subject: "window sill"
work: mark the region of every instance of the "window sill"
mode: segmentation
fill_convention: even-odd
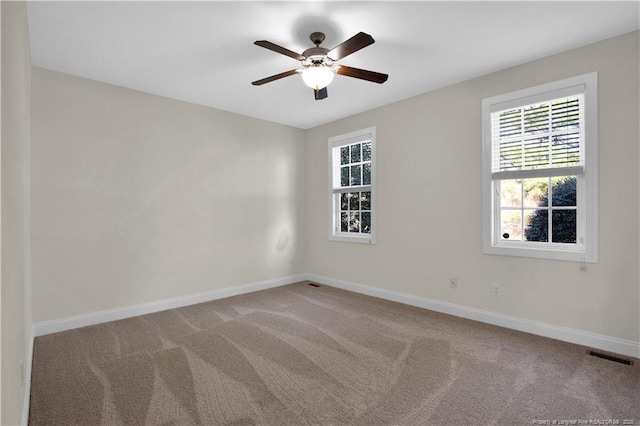
[[[507,256],[522,257],[542,259],[579,262],[588,263],[597,263],[597,256],[578,249],[574,250],[558,248],[556,249],[540,248],[518,247],[492,246],[485,246],[483,250],[484,254]]]
[[[333,235],[329,236],[329,241],[342,242],[350,243],[367,244],[375,244],[375,237],[371,235],[362,236],[348,235],[344,235],[340,234],[338,235]]]

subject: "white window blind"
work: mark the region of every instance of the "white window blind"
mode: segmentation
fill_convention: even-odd
[[[598,202],[597,179],[597,126],[598,122],[597,73],[594,72],[482,99],[483,148],[483,251],[488,254],[586,262],[597,262],[597,212]]]
[[[492,180],[530,178],[548,176],[580,175],[584,173],[584,93],[577,93],[527,105],[502,109],[491,112],[492,166]],[[575,86],[571,91],[580,91],[582,86]]]

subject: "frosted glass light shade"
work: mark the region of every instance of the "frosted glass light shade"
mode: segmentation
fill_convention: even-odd
[[[319,90],[327,86],[332,82],[334,75],[332,69],[323,65],[316,65],[306,68],[302,73],[302,78],[305,84],[309,87],[315,90]]]

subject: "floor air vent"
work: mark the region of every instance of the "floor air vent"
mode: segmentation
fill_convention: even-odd
[[[316,287],[320,287],[320,285],[315,283],[308,283],[309,286]]]
[[[587,351],[588,355],[611,361],[630,366],[633,366],[633,361],[626,359],[594,351],[590,350]]]

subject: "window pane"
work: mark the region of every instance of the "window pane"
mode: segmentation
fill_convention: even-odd
[[[341,229],[340,227],[341,232],[348,232],[348,213],[344,212],[342,212],[341,215]]]
[[[552,178],[552,206],[576,206],[576,179],[575,175],[570,177],[558,177]]]
[[[347,167],[341,167],[341,185],[342,187],[349,186],[349,166],[345,166]]]
[[[361,144],[353,144],[355,145],[351,145],[351,163],[360,162],[361,160]]]
[[[552,242],[557,243],[576,243],[576,210],[553,210],[552,215]]]
[[[548,186],[549,178],[537,178],[533,179],[524,179],[524,208],[545,207],[548,205]]]
[[[502,140],[502,138],[507,138],[519,135],[521,133],[522,109],[515,109],[501,112],[499,116],[499,136]]]
[[[548,242],[548,210],[525,210],[525,241],[531,241]]]
[[[502,210],[501,213],[501,230],[500,234],[501,239],[506,240],[522,241],[522,214],[520,210]]]
[[[363,155],[362,161],[371,161],[371,142],[366,142],[362,144],[362,157]]]
[[[571,97],[573,98],[558,99],[552,102],[552,131],[574,129],[579,127],[580,116],[579,111],[579,97]]]
[[[521,207],[522,189],[522,180],[501,180],[500,183],[500,192],[501,198],[500,202],[502,207]]]
[[[351,166],[351,177],[350,184],[353,185],[360,185],[362,184],[361,175],[361,169],[362,169],[361,165],[356,165],[358,166]]]
[[[549,106],[548,102],[543,104],[532,105],[524,108],[525,118],[525,133],[530,134],[544,132],[549,132]]]
[[[492,113],[491,117],[492,133],[493,164],[494,170],[504,171],[513,170],[533,170],[552,167],[563,167],[580,165],[582,161],[581,157],[582,133],[581,125],[582,115],[579,95],[568,98],[563,98],[525,106],[506,111]]]
[[[341,211],[342,210],[348,210],[348,194],[346,193],[342,193],[340,196]]]
[[[361,192],[360,203],[361,201],[361,210],[371,210],[371,192]]]
[[[341,161],[341,165],[349,164],[349,147],[347,146],[343,147],[341,147],[340,152]]]
[[[359,232],[360,230],[360,213],[358,212],[351,212],[349,215],[349,232]]]
[[[552,145],[552,161],[554,166],[559,167],[580,165],[580,134],[578,130],[576,132],[553,136]]]
[[[533,139],[528,139],[523,142],[524,156],[524,168],[528,170],[542,168],[547,168],[549,165],[549,137],[546,136]]]
[[[364,164],[363,165],[363,180],[362,184],[365,185],[370,185],[371,183],[371,165],[370,163],[366,163]]]
[[[510,170],[520,170],[522,166],[522,144],[520,140],[515,140],[517,141],[500,142],[499,147],[499,157],[500,161],[499,168],[501,171]]]
[[[357,193],[348,193],[349,201],[349,209],[352,210],[359,210],[359,193],[355,192]]]
[[[361,215],[362,220],[361,227],[361,232],[364,233],[371,233],[371,213],[367,212],[362,212]]]

